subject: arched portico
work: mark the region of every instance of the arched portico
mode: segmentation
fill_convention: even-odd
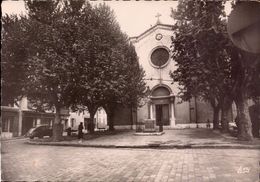
[[[149,111],[148,115],[149,119],[155,119],[156,121],[157,126],[159,122],[162,122],[164,126],[169,127],[171,128],[175,126],[175,122],[174,103],[175,97],[171,90],[167,85],[161,84],[156,86],[151,90],[151,92],[150,97],[149,95],[150,100],[148,104]]]

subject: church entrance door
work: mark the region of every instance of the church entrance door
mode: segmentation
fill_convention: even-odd
[[[159,126],[162,124],[163,125],[168,125],[170,124],[169,120],[170,122],[169,115],[169,104],[157,104],[156,106],[155,104],[156,112],[156,125],[160,125]]]

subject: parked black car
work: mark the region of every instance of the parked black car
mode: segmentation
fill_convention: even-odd
[[[31,139],[35,138],[33,137],[44,138],[42,137],[47,136],[51,137],[52,135],[52,128],[50,126],[42,125],[43,126],[34,127],[36,128],[31,128],[26,135],[27,136]]]

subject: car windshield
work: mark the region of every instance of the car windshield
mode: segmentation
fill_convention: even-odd
[[[46,125],[44,125],[37,127],[37,131],[39,128],[41,130],[50,129],[50,127]]]
[[[27,132],[29,133],[33,133],[31,132],[35,131],[36,128],[32,128]]]

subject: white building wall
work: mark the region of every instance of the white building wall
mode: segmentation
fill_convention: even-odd
[[[150,30],[136,38],[131,38],[131,40],[136,49],[137,54],[139,58],[139,62],[145,71],[145,76],[147,87],[148,85],[151,91],[155,86],[160,84],[167,85],[171,90],[171,95],[176,96],[179,91],[177,82],[172,82],[172,78],[170,76],[170,71],[174,71],[176,68],[175,62],[171,57],[171,53],[170,49],[171,43],[171,37],[173,34],[171,27],[163,25],[157,25]],[[189,122],[189,106],[188,102],[178,103],[176,101],[180,99],[175,98],[175,104],[169,104],[170,120],[170,124],[167,128],[174,128],[176,123],[185,123]],[[155,49],[161,47],[167,48],[170,54],[170,59],[165,67],[162,67],[161,70],[153,66],[150,58],[152,53]],[[137,122],[140,122],[148,118],[148,114],[155,120],[155,105],[146,104],[137,110]],[[160,34],[164,35],[161,40],[156,40],[156,35],[160,33]],[[161,82],[158,80],[154,80],[155,79],[159,79],[161,74]],[[180,113],[184,109],[185,114]],[[148,80],[152,78],[152,80]]]
[[[68,119],[68,126],[66,127],[71,127],[73,129],[77,129],[80,122],[82,122],[84,127],[85,127],[86,122],[85,124],[84,121],[89,119],[90,117],[90,113],[89,115],[88,111],[83,111],[85,112],[70,112],[70,115]],[[95,127],[98,128],[107,128],[107,115],[104,109],[103,108],[99,108],[96,113],[94,117],[95,123]],[[72,120],[74,120],[74,124],[72,127]]]
[[[138,57],[139,57],[139,61],[141,65],[144,69],[146,74],[145,78],[149,79],[150,78],[156,78],[158,79],[160,74],[160,70],[156,68],[155,68],[151,65],[150,58],[152,52],[154,48],[161,46],[165,46],[166,47],[170,50],[171,42],[172,30],[169,28],[168,30],[160,29],[158,28],[150,34],[143,38],[138,41],[138,42],[134,43]],[[169,73],[174,70],[176,69],[175,62],[171,59],[167,65],[163,68],[161,70],[161,75],[162,79],[167,80],[171,80]],[[172,90],[175,95],[178,92],[177,83],[171,84],[171,82],[169,81],[162,81],[162,83],[168,85]],[[150,81],[147,81],[147,86],[151,87],[152,88],[158,84],[159,84],[159,80],[154,80]],[[163,35],[163,38],[159,41],[155,39],[156,34],[157,34],[160,33]]]
[[[70,112],[70,115],[68,119],[68,127],[71,127],[73,129],[77,129],[79,124],[82,122],[84,126],[84,118],[90,118],[90,117],[88,112]],[[72,122],[74,119],[74,125]]]

